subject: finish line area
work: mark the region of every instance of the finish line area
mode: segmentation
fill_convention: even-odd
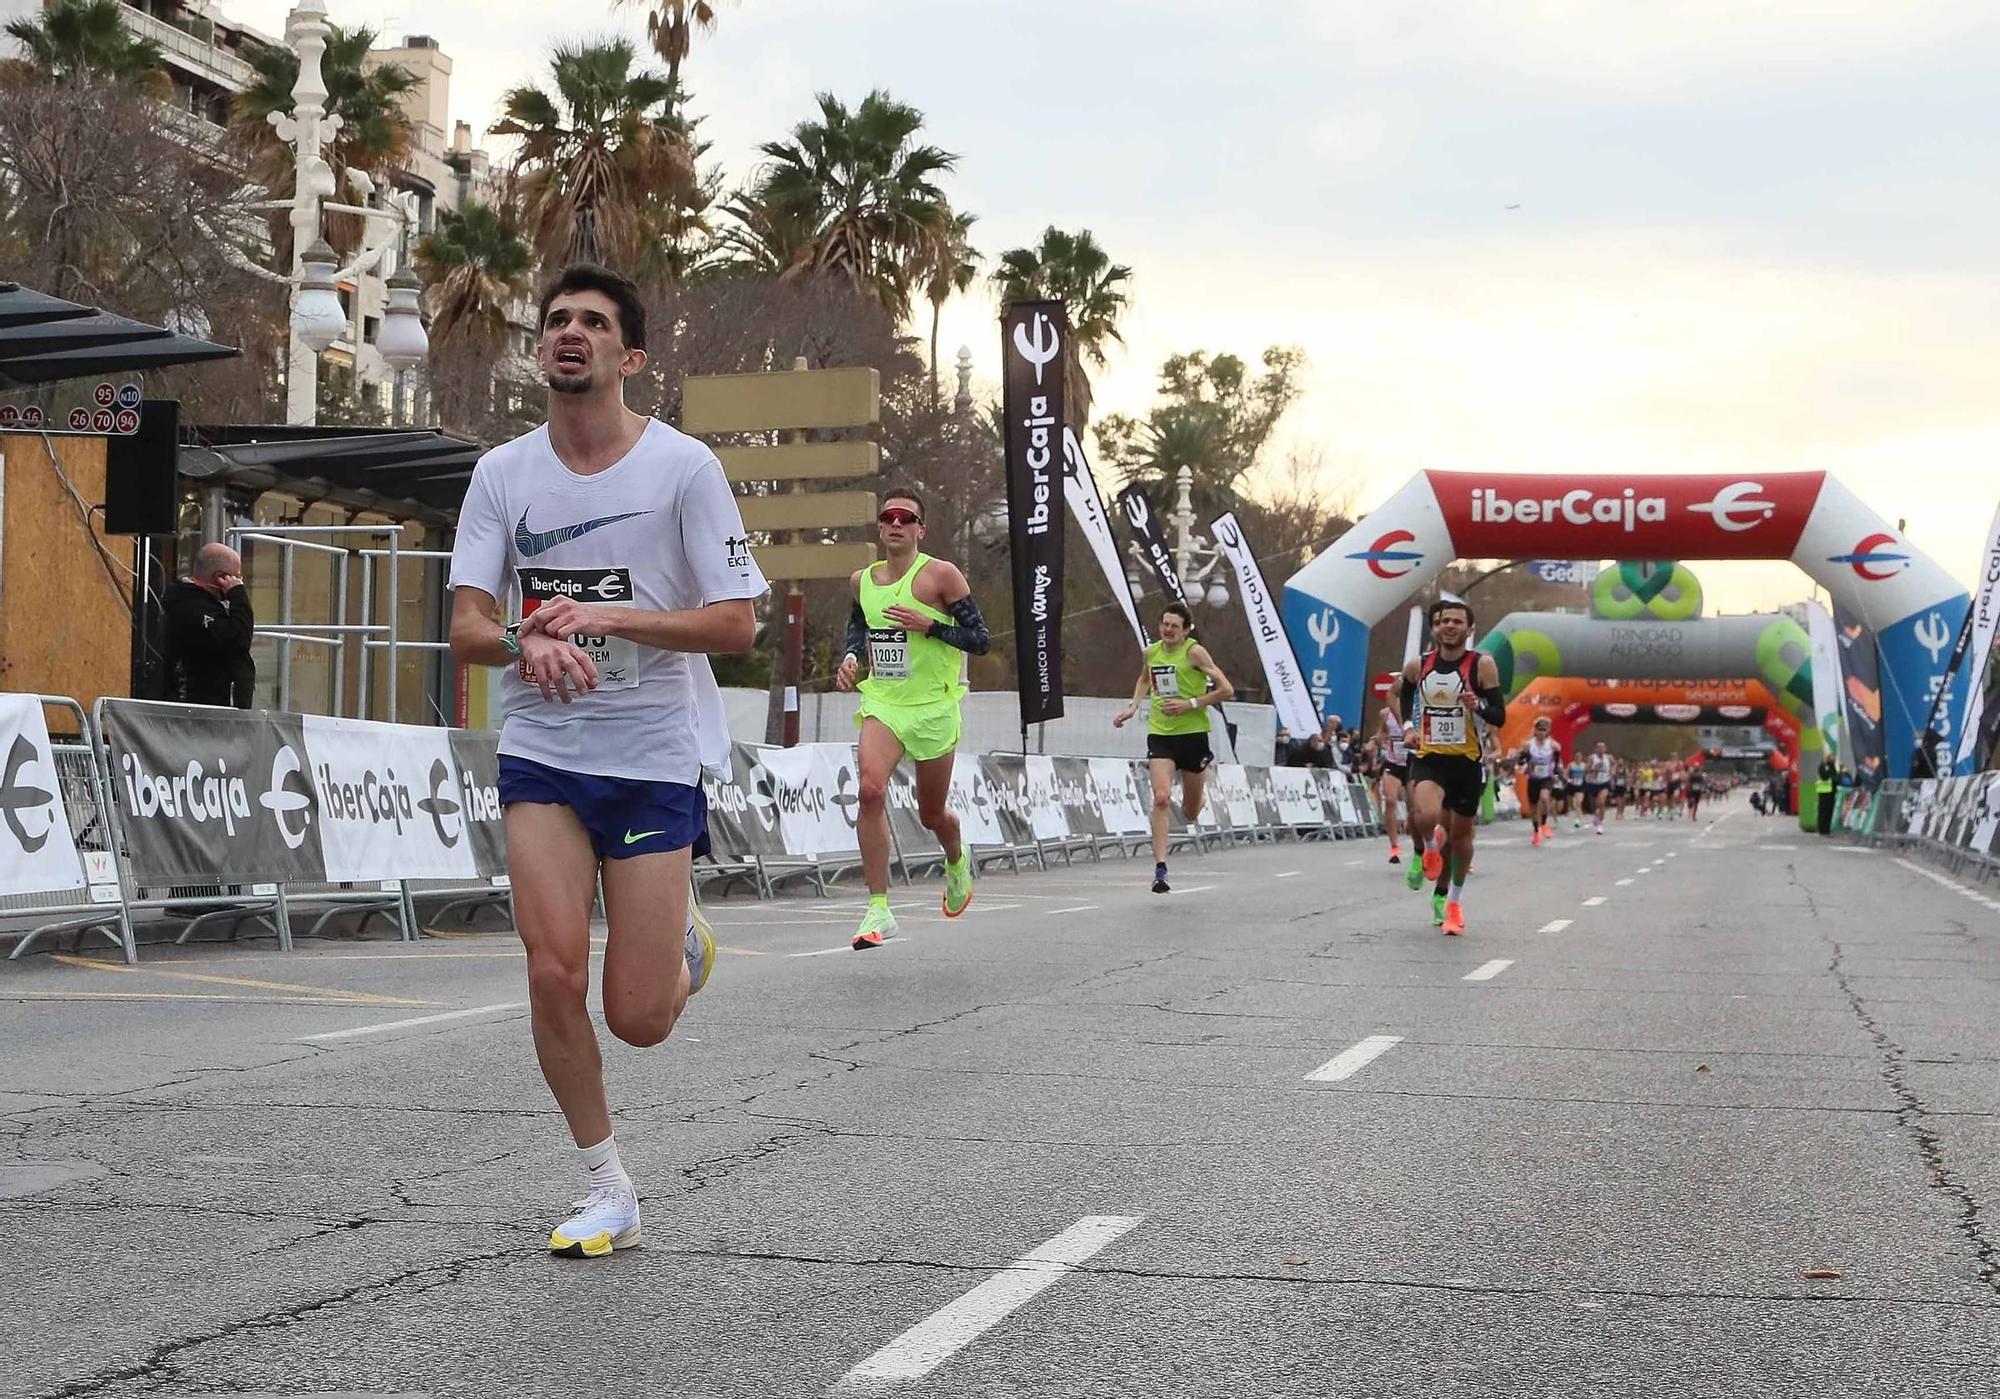
[[[550,1258],[545,1232],[575,1169],[529,1038],[523,959],[511,933],[423,940],[149,946],[136,968],[62,952],[5,967],[0,1206],[16,1275],[0,1394],[238,1394],[1647,1395],[1826,1389],[1862,1394],[1976,1393],[2000,1348],[2000,1274],[1992,1189],[2000,1169],[2000,916],[1947,875],[1883,849],[1817,839],[1731,799],[1699,823],[1622,821],[1530,850],[1524,824],[1481,832],[1466,937],[1441,937],[1376,840],[1239,847],[1184,861],[1170,897],[1149,894],[1141,861],[986,876],[966,917],[946,923],[931,885],[895,892],[903,935],[865,956],[845,949],[859,896],[712,904],[720,963],[666,1046],[639,1052],[602,1037],[618,1138],[647,1212],[645,1244],[598,1261]]]

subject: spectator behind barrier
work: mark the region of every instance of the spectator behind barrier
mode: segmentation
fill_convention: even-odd
[[[196,550],[190,575],[169,585],[163,592],[163,698],[189,703],[246,709],[252,706],[256,672],[250,649],[255,623],[237,552],[220,543],[207,543]]]

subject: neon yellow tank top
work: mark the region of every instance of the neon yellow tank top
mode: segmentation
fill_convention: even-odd
[[[869,629],[867,662],[868,674],[858,688],[873,703],[901,706],[925,705],[961,698],[964,693],[962,652],[921,632],[910,631],[886,617],[887,608],[898,605],[912,609],[936,621],[949,624],[953,618],[914,597],[914,579],[931,557],[920,552],[907,572],[889,584],[876,582],[876,564],[862,571],[857,595]]]
[[[1167,715],[1161,710],[1159,700],[1175,696],[1190,701],[1198,700],[1208,689],[1208,677],[1190,660],[1195,641],[1190,636],[1176,651],[1170,651],[1164,642],[1156,641],[1148,646],[1145,656],[1151,679],[1153,702],[1149,707],[1148,732],[1164,736],[1210,732],[1211,716],[1207,708],[1197,708],[1178,715]]]

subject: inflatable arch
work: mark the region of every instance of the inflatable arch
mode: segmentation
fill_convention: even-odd
[[[1623,621],[1561,613],[1515,613],[1500,619],[1479,642],[1479,648],[1494,656],[1509,699],[1542,678],[1576,676],[1715,684],[1706,677],[1754,677],[1772,701],[1760,722],[1770,729],[1774,713],[1788,721],[1778,732],[1796,771],[1816,771],[1823,742],[1813,709],[1809,637],[1799,625],[1784,615],[1758,614],[1707,619]],[[1699,586],[1685,569],[1670,565],[1650,569],[1640,564],[1604,574],[1646,580],[1666,575],[1687,580],[1683,594],[1699,605]],[[1815,818],[1816,784],[1807,783],[1798,807],[1802,825]]]
[[[1885,744],[1891,776],[1906,776],[1912,751],[1943,682],[1946,662],[1971,605],[1967,591],[1828,473],[1651,476],[1500,474],[1424,471],[1286,582],[1284,619],[1322,712],[1361,713],[1370,629],[1460,558],[1791,559],[1876,634],[1883,693]],[[1963,667],[1938,706],[1938,729],[1952,735],[1964,709]]]

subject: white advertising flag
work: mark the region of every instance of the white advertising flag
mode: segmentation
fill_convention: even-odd
[[[1814,599],[1807,604],[1814,710],[1826,750],[1840,759],[1843,767],[1851,767],[1843,737],[1845,709],[1842,697],[1844,686],[1841,671],[1841,650],[1830,611]]]
[[[20,894],[84,888],[85,878],[66,812],[41,702],[33,695],[0,695],[0,894]]]
[[[1958,734],[1953,769],[1961,767],[1971,760],[1983,718],[1983,694],[1987,663],[2000,619],[2000,510],[1996,510],[1989,532],[1989,539],[1973,600],[1971,645],[1968,654],[1967,708]]]
[[[1066,427],[1063,434],[1064,490],[1070,510],[1080,527],[1141,648],[1149,644],[1150,638],[1140,620],[1130,586],[1119,560],[1117,546],[1102,497],[1087,459],[1074,432]]]
[[[1277,712],[1278,723],[1296,735],[1317,733],[1322,724],[1305,680],[1305,676],[1281,620],[1279,599],[1269,592],[1255,558],[1233,513],[1225,513],[1211,524],[1211,534],[1230,565],[1263,666],[1271,701]]]

